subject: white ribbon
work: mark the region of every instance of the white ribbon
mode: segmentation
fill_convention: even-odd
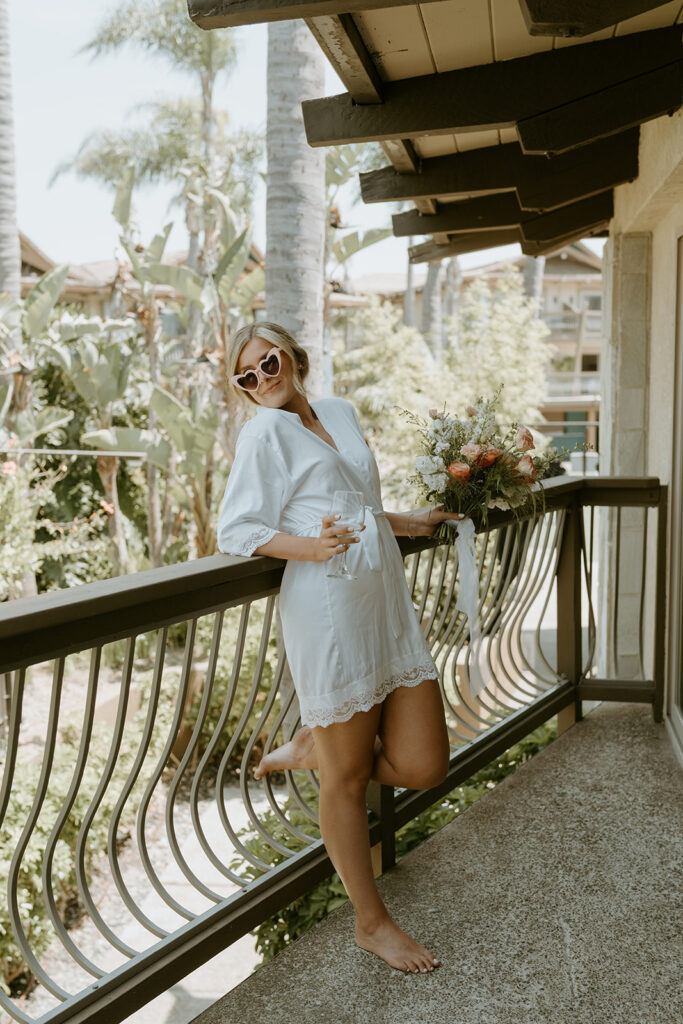
[[[470,646],[469,655],[469,677],[471,696],[475,697],[485,688],[486,683],[479,669],[478,661],[481,642],[481,633],[478,609],[479,599],[479,578],[474,540],[475,534],[475,524],[469,516],[458,519],[443,520],[456,528],[455,544],[458,555],[459,573],[458,595],[455,608],[467,614],[469,624]]]

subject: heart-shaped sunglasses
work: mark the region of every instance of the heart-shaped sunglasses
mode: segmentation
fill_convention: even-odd
[[[260,377],[267,378],[276,376],[281,372],[280,348],[274,346],[259,362],[255,369],[233,375],[230,382],[246,391],[254,391],[258,389]]]

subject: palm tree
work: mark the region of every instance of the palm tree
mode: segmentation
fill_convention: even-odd
[[[16,174],[10,52],[8,7],[7,0],[0,0],[0,135],[3,141],[0,150],[0,293],[7,292],[11,298],[18,301],[21,297],[21,256],[16,211]],[[13,327],[11,343],[7,346],[19,354],[22,346],[21,325]]]
[[[306,141],[300,102],[320,95],[324,88],[324,58],[313,36],[301,20],[270,23],[268,29],[266,232],[265,284],[267,317],[289,329],[307,350],[310,361],[309,388],[315,398],[323,393],[323,359],[324,257],[326,226],[325,155],[323,149],[312,149]]]
[[[211,198],[214,193],[230,192],[226,181],[241,140],[226,140],[224,128],[213,107],[213,95],[218,75],[231,72],[235,59],[235,48],[231,31],[224,29],[207,32],[197,27],[188,17],[186,0],[127,0],[106,16],[93,38],[77,52],[90,52],[94,57],[115,51],[130,44],[163,58],[175,69],[191,75],[197,83],[200,100],[198,112],[192,115],[191,104],[182,101],[153,105],[159,133],[156,147],[145,144],[141,153],[136,149],[137,133],[125,133],[114,140],[118,155],[118,178],[132,150],[137,159],[133,163],[137,180],[184,176],[183,196],[189,241],[187,265],[206,280],[217,267],[217,239],[221,215]],[[110,137],[97,137],[90,143],[93,153],[81,153],[77,159],[85,166],[95,167],[100,173]],[[198,355],[202,349],[202,326],[198,309],[192,306],[188,328],[189,347]],[[189,117],[194,116],[195,124],[189,133],[184,133]]]
[[[8,8],[7,0],[0,0],[0,129],[3,141],[0,151],[0,291],[8,292],[13,299],[20,299],[21,267],[20,248],[16,217],[16,177],[10,53]]]

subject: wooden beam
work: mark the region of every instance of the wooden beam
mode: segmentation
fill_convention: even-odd
[[[522,239],[529,242],[547,242],[553,239],[574,233],[580,230],[588,234],[593,229],[604,226],[612,218],[614,210],[612,190],[608,190],[600,194],[544,214],[533,216],[528,215],[520,222]]]
[[[349,94],[305,101],[302,106],[307,137],[310,145],[319,146],[395,138],[412,138],[425,135],[508,127],[611,88],[625,81],[658,69],[679,60],[683,55],[680,26],[625,36],[442,73],[383,83],[384,103],[365,106],[355,104]],[[583,132],[583,143],[595,137],[589,123]]]
[[[547,256],[572,243],[588,237],[600,237],[608,234],[607,225],[603,225],[592,229],[578,229],[574,234],[541,242],[521,240],[521,244],[522,252],[526,255],[537,257],[543,255]]]
[[[673,63],[556,109],[519,121],[517,127],[524,153],[560,153],[582,144],[588,135],[592,138],[601,138],[677,110],[683,102],[683,59]]]
[[[413,4],[415,0],[293,0],[230,0],[187,0],[189,18],[199,27],[208,30],[212,29],[300,18],[305,19],[328,15],[335,15],[372,9],[378,9]]]
[[[441,260],[448,257],[521,242],[521,236],[519,228],[510,228],[499,231],[488,231],[467,233],[452,237],[447,245],[440,245],[433,241],[426,242],[409,248],[410,263],[431,262]]]
[[[355,102],[365,104],[382,102],[383,93],[380,76],[351,15],[347,13],[310,18],[306,20],[307,25]]]
[[[520,0],[520,4],[529,35],[537,36],[582,37],[666,4],[670,0]]]
[[[513,191],[438,206],[434,215],[424,215],[415,210],[395,214],[392,218],[394,236],[401,237],[441,233],[492,230],[519,224],[524,214]]]
[[[364,202],[413,201],[428,198],[454,198],[478,195],[488,195],[516,189],[520,207],[526,210],[549,210],[636,178],[638,171],[638,146],[639,132],[637,128],[550,159],[537,156],[525,156],[517,143],[479,149],[453,155],[426,159],[421,162],[418,173],[397,173],[392,166],[360,174],[361,193]]]
[[[523,238],[532,241],[543,241],[573,232],[580,227],[587,229],[594,224],[603,224],[613,216],[613,191],[607,190],[600,194],[540,215],[521,209],[514,193],[504,193],[440,206],[434,216],[425,216],[415,211],[397,214],[393,218],[393,233],[399,237],[443,233],[459,235],[470,232],[495,231],[520,226]]]

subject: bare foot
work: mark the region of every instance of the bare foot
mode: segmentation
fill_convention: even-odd
[[[310,727],[304,725],[290,741],[264,756],[254,771],[254,778],[257,779],[272,771],[287,769],[318,769],[318,763],[312,731]]]
[[[362,948],[374,953],[393,967],[406,972],[429,972],[441,963],[431,952],[413,939],[395,923],[388,913],[375,928],[369,929],[362,928],[356,920],[354,928],[356,943]]]

